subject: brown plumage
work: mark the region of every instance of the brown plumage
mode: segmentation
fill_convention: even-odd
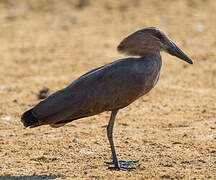
[[[92,70],[83,75],[71,83],[68,87],[56,92],[23,114],[21,119],[25,127],[35,127],[48,124],[53,127],[60,127],[71,121],[78,119],[95,115],[107,111],[112,111],[109,124],[107,128],[107,133],[112,152],[114,168],[120,170],[131,170],[127,167],[131,162],[126,162],[118,161],[113,142],[112,133],[115,117],[119,109],[124,108],[143,95],[147,93],[154,87],[158,80],[162,63],[160,53],[163,50],[170,54],[180,58],[188,63],[192,64],[191,59],[186,56],[169,38],[162,30],[152,27],[137,31],[124,39],[118,46],[118,51],[125,53],[129,55],[140,56],[137,58],[129,58],[121,59]]]

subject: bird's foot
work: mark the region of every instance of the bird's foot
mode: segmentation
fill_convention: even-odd
[[[112,167],[108,167],[108,169],[114,170],[125,171],[130,171],[135,169],[135,167],[127,167],[129,166],[133,163],[136,163],[140,160],[132,161],[121,160],[116,163],[112,162],[104,162],[109,165],[115,164],[114,165],[116,166]]]
[[[114,167],[116,166],[112,167],[108,167],[108,169],[112,170],[123,171],[130,171],[135,169],[135,167],[130,167],[124,166]]]
[[[121,165],[125,165],[128,166],[132,164],[132,163],[136,163],[140,160],[132,161],[120,160],[117,162]],[[106,164],[111,165],[116,163],[113,162],[107,162],[105,161]]]

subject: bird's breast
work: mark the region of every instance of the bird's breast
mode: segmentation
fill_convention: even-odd
[[[158,81],[160,76],[160,72],[157,73],[159,74],[157,74],[153,84],[153,88],[155,86]]]
[[[155,86],[159,79],[160,74],[160,70],[161,66],[153,63],[147,66],[146,66],[141,70],[137,71],[136,78],[137,83],[135,83],[139,86],[136,86],[140,89],[141,95],[143,95],[147,93]],[[140,67],[139,69],[141,69]]]

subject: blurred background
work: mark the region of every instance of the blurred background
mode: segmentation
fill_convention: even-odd
[[[173,179],[203,178],[215,179],[216,159],[216,108],[215,101],[216,79],[216,35],[216,0],[120,0],[42,0],[38,1],[32,0],[0,0],[0,63],[0,157],[0,177],[9,178],[68,178],[79,178],[83,177],[96,178],[158,178]],[[140,159],[137,170],[131,173],[107,171],[103,164],[103,160],[109,160],[110,154],[104,126],[108,123],[109,113],[106,113],[74,122],[62,128],[54,129],[45,126],[40,128],[24,130],[19,117],[24,111],[37,103],[43,98],[59,89],[63,88],[84,73],[94,68],[127,56],[119,54],[116,49],[117,45],[125,37],[136,30],[153,26],[163,29],[176,44],[194,61],[194,65],[187,64],[175,57],[162,53],[163,65],[160,81],[151,93],[119,112],[115,135],[120,158]],[[96,152],[88,156],[78,152],[83,150]],[[72,142],[75,137],[79,139],[78,143]]]

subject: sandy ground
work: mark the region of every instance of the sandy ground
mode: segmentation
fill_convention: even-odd
[[[71,0],[24,0],[14,1],[0,1],[0,50],[1,54],[0,81],[0,179],[79,179],[84,178],[91,179],[216,179],[216,107],[215,103],[216,77],[216,41],[215,37],[216,17],[216,0],[165,0],[161,1],[155,0],[107,0],[83,0],[77,1]],[[119,159],[140,160],[135,164],[136,170],[130,172],[114,171],[109,171],[103,161],[110,161],[111,156],[106,134],[106,127],[110,114],[106,112],[96,116],[75,121],[61,128],[55,129],[45,126],[33,129],[24,129],[20,119],[22,113],[39,102],[38,92],[45,87],[49,88],[49,94],[62,88],[87,71],[125,56],[120,54],[116,50],[118,43],[127,35],[139,29],[151,26],[155,26],[164,30],[176,44],[194,60],[194,65],[190,65],[172,56],[162,53],[163,59],[163,66],[160,81],[150,93],[119,112],[114,132],[114,137]],[[93,152],[87,155],[83,152]]]

